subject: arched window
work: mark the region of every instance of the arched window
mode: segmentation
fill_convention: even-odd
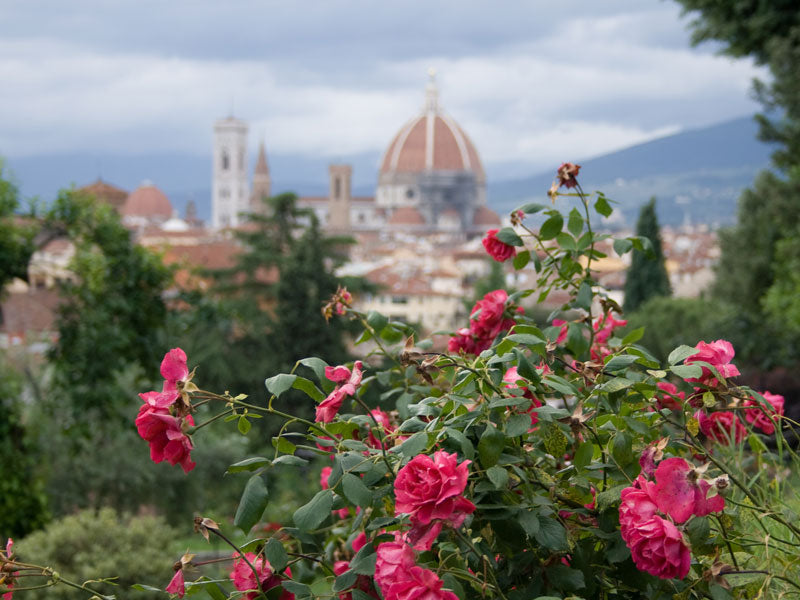
[[[228,153],[226,149],[222,151],[221,160],[221,168],[224,172],[225,171],[229,170],[230,166],[230,158]]]

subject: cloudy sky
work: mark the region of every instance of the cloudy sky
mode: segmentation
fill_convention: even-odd
[[[268,153],[346,160],[348,155],[382,151],[400,126],[421,108],[428,68],[436,68],[442,104],[474,140],[490,173],[531,172],[569,157],[590,157],[669,133],[751,114],[758,108],[749,95],[750,80],[759,73],[749,61],[716,56],[714,46],[689,47],[688,20],[672,0],[496,0],[405,0],[393,3],[370,0],[228,0],[2,0],[0,14],[0,156],[12,157],[81,152],[128,154],[175,152],[204,155],[210,153],[212,121],[233,112],[251,124],[251,146],[265,138]]]

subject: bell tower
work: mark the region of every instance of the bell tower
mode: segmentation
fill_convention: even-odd
[[[212,227],[216,229],[238,226],[241,222],[240,212],[250,212],[250,196],[247,173],[248,158],[247,153],[247,141],[248,127],[246,123],[231,116],[216,122],[214,126],[212,183]]]

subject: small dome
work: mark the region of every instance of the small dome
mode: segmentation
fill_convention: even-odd
[[[501,226],[501,220],[497,213],[486,206],[477,206],[473,219],[473,224],[477,226]]]
[[[455,121],[441,111],[438,102],[438,93],[435,83],[432,79],[426,90],[426,103],[422,114],[408,122],[395,136],[389,145],[381,161],[380,174],[399,173],[419,173],[427,171],[466,171],[473,172],[478,182],[485,182],[485,174],[475,146]]]
[[[108,183],[99,178],[92,184],[80,188],[79,191],[92,195],[99,200],[107,203],[118,210],[125,202],[128,196],[128,192],[122,189]]]
[[[155,220],[169,220],[173,213],[173,209],[171,203],[163,192],[150,182],[145,182],[138,188],[128,196],[120,211],[124,217],[142,217]]]
[[[415,208],[408,206],[403,206],[396,210],[388,222],[389,225],[425,225],[426,222],[422,214]]]

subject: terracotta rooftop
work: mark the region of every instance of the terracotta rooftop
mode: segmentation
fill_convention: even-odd
[[[91,184],[78,189],[78,191],[92,195],[99,200],[107,203],[116,209],[119,210],[129,196],[127,191],[104,181],[100,177],[98,180]]]

